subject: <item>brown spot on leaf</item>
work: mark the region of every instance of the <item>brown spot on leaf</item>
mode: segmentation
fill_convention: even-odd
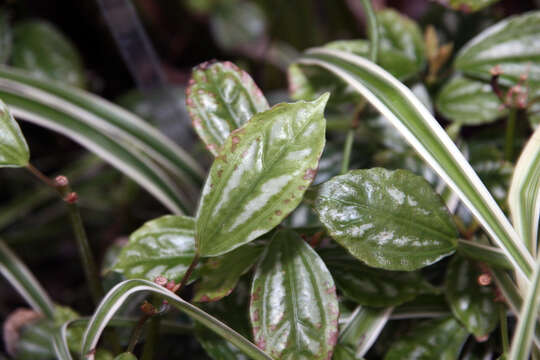
[[[286,204],[290,202],[292,200],[288,199],[285,199],[283,202]]]
[[[307,180],[312,181],[315,177],[317,173],[317,171],[316,169],[308,168],[305,173],[303,177],[304,180]]]
[[[219,171],[218,169],[217,176],[220,177],[221,177],[223,172],[223,171],[221,168]]]
[[[231,152],[234,152],[236,148],[240,141],[240,138],[237,136],[232,136],[232,139]]]
[[[298,189],[301,191],[305,189],[306,187],[302,185],[301,185],[297,187],[299,188]]]
[[[276,209],[275,214],[278,216],[282,215],[282,211],[281,210],[277,210]]]

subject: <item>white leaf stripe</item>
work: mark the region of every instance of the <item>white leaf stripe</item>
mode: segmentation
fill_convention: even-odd
[[[152,282],[144,280],[127,280],[115,286],[104,298],[96,310],[86,329],[82,342],[82,351],[81,356],[83,359],[94,360],[94,354],[90,351],[95,348],[102,332],[107,324],[127,299],[133,294],[140,292],[151,292],[167,300],[169,304],[184,312],[194,320],[197,321],[237,347],[247,355],[256,360],[272,360],[271,358],[237,332],[218,320],[191,304],[185,301],[175,294],[168,290]]]
[[[316,48],[300,59],[299,63],[307,65],[315,65],[320,66],[332,72],[344,80],[361,94],[390,121],[424,159],[448,184],[475,216],[489,235],[504,251],[518,272],[527,277],[531,274],[534,264],[534,260],[521,241],[502,211],[472,168],[465,159],[459,150],[431,114],[409,89],[379,66],[361,57],[340,51],[321,48]],[[407,102],[409,114],[401,115],[394,113],[383,100],[384,95],[364,82],[378,81],[391,90],[395,91],[400,98],[388,100],[397,102],[402,101]],[[369,81],[354,75],[350,70],[343,69],[345,65],[355,70],[359,70]],[[427,131],[431,139],[419,137],[421,131]],[[407,121],[406,115],[411,115],[415,116],[415,122]],[[335,63],[342,65],[337,67]]]
[[[186,176],[185,172],[198,186],[204,177],[204,170],[185,151],[157,129],[134,114],[89,92],[60,83],[36,78],[20,70],[0,65],[0,78],[9,81],[6,85],[13,85],[15,90],[17,85],[27,85],[26,95],[45,94],[54,96],[54,101],[49,105],[61,107],[65,104],[69,104],[79,112],[84,111],[97,117],[100,123],[104,123],[108,126],[116,127],[122,130],[122,136],[129,136],[141,147],[151,155],[155,157],[155,160],[170,171],[182,177]]]
[[[513,224],[521,238],[533,254],[536,254],[538,230],[538,225],[540,214],[540,129],[537,129],[532,136],[523,150],[515,167],[508,195],[508,202],[512,218]]]
[[[105,148],[104,146],[78,131],[74,131],[69,128],[51,120],[51,117],[45,117],[35,112],[20,108],[8,99],[6,99],[11,111],[15,117],[20,118],[65,135],[96,154],[128,176],[144,188],[150,193],[172,212],[179,214],[183,213],[181,205],[181,195],[172,185],[165,174],[147,160],[143,159],[142,154],[131,153],[127,148],[101,134],[105,139],[123,150],[123,155]],[[166,185],[168,181],[170,185]]]
[[[50,318],[54,318],[54,305],[44,290],[35,278],[27,268],[7,246],[0,239],[0,272],[17,291],[28,303],[36,311]]]

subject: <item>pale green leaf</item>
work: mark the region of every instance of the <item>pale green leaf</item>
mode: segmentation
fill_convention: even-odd
[[[249,271],[258,259],[264,248],[260,246],[252,246],[248,244],[222,256],[209,259],[202,268],[200,272],[201,276],[201,280],[197,283],[193,300],[195,302],[200,302],[217,301],[224,297],[229,295],[234,289],[240,277],[248,271]]]
[[[430,359],[453,360],[457,359],[461,349],[468,335],[467,331],[453,317],[427,321],[412,329],[408,335],[397,340],[391,347],[383,359],[388,360],[409,360]]]
[[[339,51],[320,48],[311,50],[298,61],[303,64],[323,67],[348,83],[360,93],[395,126],[411,145],[451,188],[475,217],[496,244],[503,250],[518,272],[525,278],[532,273],[534,261],[531,255],[520,241],[517,234],[502,211],[465,158],[437,121],[412,93],[409,89],[381,68],[363,58]]]
[[[107,324],[118,310],[124,303],[130,295],[142,292],[150,292],[168,301],[169,305],[175,307],[188,315],[194,320],[207,327],[223,338],[229,341],[239,349],[254,360],[270,360],[272,359],[249,341],[234,330],[218,320],[161,286],[149,281],[143,280],[128,280],[119,284],[109,291],[96,310],[86,329],[83,339],[81,355],[83,358],[87,353],[86,360],[95,360],[91,352],[95,347],[98,342],[101,335]]]
[[[361,305],[376,307],[381,307],[396,306],[411,300],[420,294],[434,292],[434,288],[425,281],[418,272],[405,272],[387,271],[379,269],[375,269],[367,266],[341,248],[327,248],[319,250],[319,254],[329,269],[336,283],[337,288],[342,292],[344,296]]]
[[[30,155],[28,146],[19,126],[12,116],[7,106],[0,99],[0,167],[19,167],[26,166],[29,162]]]
[[[482,338],[488,335],[497,326],[499,317],[498,316],[497,305],[494,301],[496,295],[494,289],[490,286],[483,286],[479,285],[478,280],[479,276],[483,273],[479,266],[456,255],[452,260],[447,270],[445,286],[447,298],[455,317],[463,323],[466,328],[478,338]]]
[[[445,84],[438,94],[436,100],[437,109],[442,115],[451,120],[466,125],[479,125],[492,122],[499,118],[507,115],[507,110],[503,106],[499,99],[493,92],[490,85],[484,82],[469,79],[462,77],[455,77]]]
[[[499,76],[503,83],[510,84],[516,83],[521,75],[527,75],[530,82],[540,83],[540,39],[538,35],[540,31],[540,11],[535,11],[509,17],[486,29],[471,40],[460,50],[455,61],[455,67],[469,75],[487,80],[491,78],[491,69],[498,65],[503,73]]]
[[[60,81],[73,86],[84,87],[86,81],[84,72],[84,68],[81,57],[72,43],[52,24],[41,20],[31,20],[16,24],[13,29],[13,46],[11,62],[15,67],[27,70],[37,77],[47,79]]]
[[[379,168],[367,170],[354,170],[344,175],[335,177],[319,186],[314,206],[321,221],[331,236],[352,254],[370,266],[390,270],[400,270],[411,271],[431,264],[452,253],[456,247],[458,234],[451,217],[442,200],[434,191],[426,180],[405,170],[391,171]]]
[[[328,99],[328,94],[313,102],[299,102],[291,104],[280,104],[265,112],[257,114],[246,124],[230,135],[212,166],[203,190],[197,215],[196,234],[198,250],[202,256],[214,256],[221,255],[257,238],[277,226],[300,202],[306,189],[314,179],[319,160],[325,143],[325,130],[324,107]]]
[[[249,75],[231,62],[224,62],[210,63],[206,62],[194,67],[189,85],[186,91],[186,101],[188,110],[192,119],[194,128],[209,150],[216,157],[221,147],[231,132],[245,124],[256,114],[269,108],[267,100]]]
[[[338,337],[338,303],[333,280],[324,263],[310,246],[292,230],[280,230],[273,237],[256,271],[253,282],[251,295],[250,316],[256,344],[276,359],[313,360],[330,358]]]
[[[123,248],[113,269],[121,273],[128,279],[144,279],[152,281],[158,276],[163,276],[169,280],[180,281],[195,257],[195,245],[194,232],[195,222],[193,218],[181,216],[168,215],[149,221],[131,235],[128,244]],[[192,276],[192,280],[198,276],[197,269]]]

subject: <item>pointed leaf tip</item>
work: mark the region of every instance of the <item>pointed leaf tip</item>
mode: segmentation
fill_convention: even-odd
[[[29,162],[30,155],[28,146],[26,141],[19,126],[12,116],[5,103],[0,100],[0,167],[21,167],[26,166]]]

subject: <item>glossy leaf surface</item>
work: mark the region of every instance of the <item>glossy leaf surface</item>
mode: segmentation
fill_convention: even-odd
[[[291,104],[280,104],[265,112],[257,114],[245,125],[230,135],[212,166],[206,183],[203,190],[197,216],[196,233],[198,248],[202,256],[212,256],[221,255],[257,238],[275,227],[299,204],[306,189],[315,177],[319,159],[325,143],[325,120],[323,114],[328,95],[324,95],[314,102],[299,102]]]
[[[413,299],[420,294],[425,293],[433,292],[434,288],[429,285],[421,276],[418,272],[405,272],[387,271],[379,269],[375,269],[367,266],[341,248],[327,249],[319,251],[320,255],[330,271],[336,283],[337,288],[348,298],[361,305],[376,307],[380,307],[395,306]]]
[[[186,101],[188,110],[192,119],[194,128],[209,150],[216,157],[221,147],[231,132],[245,124],[257,113],[267,110],[269,106],[265,97],[249,75],[231,62],[218,62],[216,63],[203,63],[193,69],[192,76],[186,92]]]
[[[235,287],[241,275],[249,271],[258,259],[264,248],[260,246],[251,246],[248,244],[222,256],[209,259],[201,270],[201,279],[196,287],[193,301],[198,302],[206,302],[217,301],[231,293]]]
[[[168,215],[149,221],[131,235],[128,244],[123,248],[113,269],[123,274],[128,279],[144,279],[152,281],[158,276],[163,276],[170,280],[177,282],[182,278],[195,256],[194,219],[189,217]],[[197,270],[192,277],[197,277]]]
[[[489,123],[506,115],[508,111],[504,108],[501,109],[501,103],[497,96],[492,91],[491,86],[487,83],[460,77],[455,77],[445,84],[439,93],[436,99],[437,110],[445,117],[459,123],[466,125],[477,125]]]
[[[16,167],[25,166],[28,164],[30,156],[29,149],[25,139],[19,126],[11,114],[7,106],[0,100],[0,167]]]
[[[337,340],[338,332],[338,304],[333,280],[324,263],[310,246],[292,230],[280,230],[273,237],[256,271],[253,282],[250,309],[250,315],[255,341],[258,346],[276,359],[329,359]]]
[[[36,76],[41,78],[60,81],[73,86],[84,87],[85,81],[84,69],[81,57],[73,45],[56,27],[49,23],[42,21],[33,20],[17,24],[13,30],[13,46],[12,63],[15,67],[27,70]]]
[[[540,31],[540,10],[527,13],[507,18],[483,31],[464,46],[459,53],[455,61],[456,68],[472,76],[488,80],[492,77],[490,71],[494,66],[499,66],[502,72],[500,80],[507,83],[516,83],[521,75],[528,75],[529,82],[540,83],[540,39],[537,35]]]
[[[477,265],[456,255],[452,260],[447,270],[446,281],[446,295],[451,308],[456,318],[462,322],[466,328],[478,338],[482,338],[494,330],[498,322],[498,318],[497,305],[494,301],[496,295],[492,286],[482,286],[478,284],[478,278],[482,273],[481,269]]]
[[[456,247],[458,234],[445,205],[426,180],[405,170],[391,171],[379,168],[367,170],[355,170],[341,176],[335,177],[318,187],[315,208],[322,222],[331,236],[352,254],[370,266],[390,270],[400,270],[411,271],[431,264],[452,253]]]
[[[396,341],[392,346],[384,358],[386,360],[402,360],[433,359],[452,360],[457,359],[462,346],[468,335],[467,331],[462,327],[456,319],[451,317],[427,321],[412,329],[410,334]]]

